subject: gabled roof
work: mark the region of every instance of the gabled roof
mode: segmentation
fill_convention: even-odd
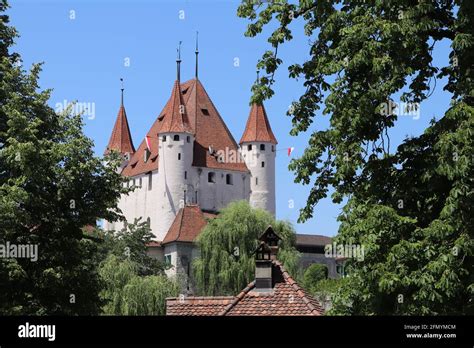
[[[116,121],[108,144],[104,153],[105,154],[109,153],[112,150],[116,150],[122,154],[129,153],[131,156],[135,151],[125,110],[123,103],[119,109]]]
[[[267,142],[277,144],[277,141],[273,133],[263,104],[258,104],[254,103],[251,107],[250,113],[248,118],[245,130],[240,141],[240,144],[247,142]]]
[[[318,301],[313,298],[303,289],[302,289],[283,267],[279,261],[275,260],[272,263],[275,271],[281,275],[282,281],[275,284],[275,286],[272,292],[260,292],[254,291],[255,287],[255,281],[249,284],[226,308],[220,315],[231,316],[315,316],[322,315],[324,311]]]
[[[177,214],[165,237],[162,242],[162,245],[173,242],[193,242],[207,224],[207,221],[205,216],[198,205],[186,205],[185,207],[180,209]]]
[[[180,300],[175,298],[166,298],[167,315],[194,315],[213,316],[217,315],[222,316],[317,316],[322,315],[324,311],[319,303],[297,284],[295,280],[288,274],[280,262],[273,260],[272,265],[275,276],[278,280],[271,292],[261,292],[255,291],[255,281],[250,283],[241,293],[234,297],[229,302],[229,297],[192,297],[188,302],[186,298]],[[217,305],[222,306],[224,301],[228,302],[220,312],[217,312]]]
[[[193,151],[193,166],[245,172],[249,171],[246,165],[243,161],[235,161],[238,163],[233,163],[219,162],[217,158],[209,153],[209,147],[216,151],[223,150],[234,151],[238,154],[238,146],[213,103],[199,80],[194,79],[186,82],[180,85],[182,99],[184,103],[188,122],[195,136],[195,141]],[[163,124],[167,124],[165,111],[170,108],[171,98],[170,98],[148,132],[151,148],[151,153],[150,158],[145,164],[144,159],[144,152],[147,147],[145,141],[143,140],[127,166],[123,169],[122,174],[126,176],[134,176],[158,169],[158,133],[162,132]]]

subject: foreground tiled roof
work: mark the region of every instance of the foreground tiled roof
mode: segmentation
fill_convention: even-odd
[[[221,315],[232,316],[317,316],[323,314],[323,310],[319,303],[297,284],[295,280],[286,272],[281,263],[277,261],[273,261],[273,265],[283,278],[283,281],[276,283],[273,292],[259,292],[255,291],[255,282],[250,283],[236,298],[232,303],[228,305]]]
[[[324,246],[332,243],[332,238],[327,236],[320,235],[300,234],[296,234],[296,245],[299,246]]]
[[[248,168],[243,161],[238,161],[234,163],[219,162],[217,157],[209,154],[209,147],[216,151],[223,150],[234,151],[238,152],[238,146],[213,103],[199,80],[193,79],[180,85],[183,100],[189,124],[195,136],[195,140],[193,152],[193,166],[247,172]],[[144,139],[129,163],[121,173],[126,176],[134,176],[158,169],[158,138],[157,134],[161,132],[166,116],[165,112],[169,107],[172,98],[170,98],[148,132],[151,148],[151,152],[150,159],[144,163],[144,152],[146,148],[146,144]]]
[[[128,153],[132,155],[135,151],[126,114],[125,108],[122,103],[119,109],[117,117],[110,139],[104,154],[108,154],[111,150],[115,150],[123,154]]]
[[[251,107],[250,113],[247,122],[245,130],[240,141],[240,145],[244,142],[253,142],[257,141],[264,142],[269,142],[277,145],[277,141],[273,133],[263,104],[256,104],[254,103]]]
[[[255,290],[255,282],[250,283],[241,293],[230,299],[227,297],[192,297],[190,301],[185,300],[189,298],[180,299],[172,298],[167,299],[167,315],[196,315],[213,316],[217,315],[222,316],[317,316],[322,315],[324,311],[318,301],[313,298],[303,289],[295,281],[286,271],[280,262],[273,261],[274,272],[278,280],[271,292],[259,292]],[[217,311],[215,306],[218,302],[220,304],[227,301],[228,302],[221,311]]]
[[[166,315],[185,316],[217,316],[231,303],[234,297],[230,296],[223,296],[219,297],[187,297],[179,299],[180,298],[166,298]]]
[[[206,217],[198,205],[187,205],[179,210],[162,243],[165,244],[178,241],[181,242],[193,242],[207,224]]]

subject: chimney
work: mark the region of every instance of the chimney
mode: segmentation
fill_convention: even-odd
[[[255,276],[256,280],[255,289],[256,291],[265,292],[272,291],[276,280],[273,276],[273,265],[272,261],[275,260],[278,252],[278,243],[281,239],[273,230],[271,226],[269,226],[259,239],[259,245],[255,252],[256,254],[256,267]]]

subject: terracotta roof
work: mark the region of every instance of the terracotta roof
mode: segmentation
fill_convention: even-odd
[[[322,315],[324,311],[318,301],[313,298],[303,289],[299,286],[296,282],[286,271],[280,262],[273,260],[273,265],[277,282],[271,292],[263,292],[255,291],[255,282],[250,283],[241,293],[230,299],[227,297],[196,297],[182,299],[171,298],[167,299],[167,315],[196,315],[213,316],[217,315],[222,316],[317,316]],[[227,301],[228,302],[220,312],[213,306],[217,303],[221,304]]]
[[[243,161],[238,161],[234,163],[219,162],[217,158],[209,153],[209,145],[216,151],[229,149],[237,153],[238,146],[204,88],[199,80],[194,79],[181,84],[181,93],[189,123],[195,136],[195,140],[193,152],[193,166],[247,172],[248,168]],[[150,159],[145,163],[143,154],[146,148],[146,142],[143,140],[136,152],[132,157],[129,163],[121,173],[126,176],[134,176],[158,169],[158,133],[162,132],[163,124],[168,124],[168,121],[165,122],[166,116],[166,110],[170,110],[171,98],[170,98],[148,132],[151,149]],[[178,94],[174,92],[174,97]]]
[[[324,246],[332,243],[332,238],[327,236],[320,235],[300,234],[296,234],[296,245],[299,246]]]
[[[234,297],[230,296],[223,296],[219,297],[196,297],[174,298],[166,298],[166,315],[185,316],[217,316],[231,303]]]
[[[109,153],[110,150],[115,150],[123,154],[128,153],[132,155],[135,151],[126,114],[125,108],[122,103],[119,109],[116,121],[108,144],[104,153],[105,154]]]
[[[221,314],[227,316],[318,316],[323,314],[323,310],[320,304],[295,282],[278,260],[272,261],[275,270],[282,275],[283,281],[276,283],[272,292],[262,292],[254,291],[255,286],[255,282],[250,283],[226,308]]]
[[[162,243],[163,244],[179,241],[180,242],[193,242],[207,224],[207,221],[203,213],[198,205],[187,205],[179,210]]]
[[[186,109],[181,92],[180,84],[179,81],[175,81],[170,99],[169,100],[159,117],[162,118],[162,124],[159,131],[160,133],[177,132],[182,132],[193,133],[187,114]]]
[[[256,142],[254,141],[267,142],[277,144],[277,141],[273,133],[263,104],[257,104],[253,103],[251,107],[250,113],[248,118],[245,130],[240,141],[240,145],[244,142]]]
[[[158,241],[151,241],[145,245],[148,247],[161,247],[162,245],[162,243]]]

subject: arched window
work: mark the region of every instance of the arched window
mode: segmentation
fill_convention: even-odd
[[[215,183],[216,181],[215,173],[213,172],[209,172],[208,175],[208,182],[211,183]]]
[[[174,135],[173,141],[174,140],[175,141],[179,141],[180,139],[179,135]]]

